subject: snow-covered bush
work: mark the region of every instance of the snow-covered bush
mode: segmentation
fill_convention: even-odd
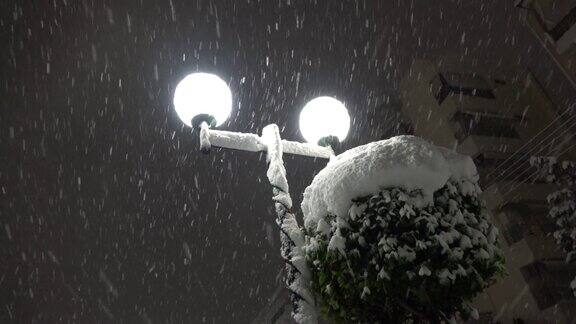
[[[476,170],[471,159],[434,146],[414,136],[401,136],[370,144],[349,151],[332,160],[305,191],[303,205],[306,239],[305,251],[312,275],[311,287],[325,315],[338,322],[375,322],[434,321],[452,318],[458,314],[463,317],[478,315],[467,303],[487,286],[503,271],[504,263],[497,241],[497,229],[489,222],[479,195]]]
[[[549,207],[549,217],[556,223],[556,229],[553,235],[557,243],[566,253],[566,263],[572,263],[576,262],[576,195],[574,191],[576,182],[576,163],[569,161],[558,163],[556,157],[532,157],[530,163],[540,171],[540,177],[559,186],[559,190],[548,195],[547,199]],[[576,297],[576,276],[571,283],[570,287]]]
[[[554,234],[557,244],[561,246],[566,251],[567,255],[566,260],[568,263],[572,262],[576,262],[576,198],[573,191],[568,189],[563,189],[550,194],[547,198],[548,202],[550,205],[549,216],[555,221],[557,228]]]

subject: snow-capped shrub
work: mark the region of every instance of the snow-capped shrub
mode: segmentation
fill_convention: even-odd
[[[478,315],[467,303],[491,283],[504,269],[504,261],[497,242],[497,229],[488,221],[482,201],[478,197],[480,190],[475,182],[467,180],[456,180],[449,179],[444,186],[434,192],[432,201],[426,201],[421,190],[407,191],[397,187],[383,189],[372,195],[354,199],[346,217],[338,217],[329,213],[313,228],[307,228],[306,256],[312,275],[312,289],[324,314],[333,321],[345,323],[360,322],[399,323],[412,320],[417,321],[425,320],[434,321],[460,316],[464,318]]]
[[[549,207],[549,217],[553,220],[556,225],[556,229],[553,235],[557,243],[566,253],[566,263],[576,263],[576,196],[574,192],[574,187],[576,183],[576,163],[569,161],[564,161],[560,164],[555,157],[532,157],[530,161],[531,165],[537,168],[540,173],[539,177],[551,183],[555,183],[560,189],[548,195],[547,199]],[[576,297],[576,276],[569,285]]]
[[[497,242],[497,230],[490,224],[479,196],[478,173],[471,158],[432,144],[420,138],[412,136],[398,136],[386,140],[374,142],[351,149],[331,159],[327,166],[317,174],[311,185],[305,190],[302,205],[305,239],[303,248],[310,270],[310,287],[324,313],[337,322],[370,322],[397,323],[405,321],[423,321],[436,322],[441,319],[472,316],[478,313],[466,304],[503,271],[504,263]]]
[[[548,202],[550,206],[549,215],[555,222],[557,228],[553,235],[558,245],[562,247],[567,254],[566,259],[568,263],[576,262],[576,198],[573,191],[568,189],[563,189],[553,193],[548,196]]]

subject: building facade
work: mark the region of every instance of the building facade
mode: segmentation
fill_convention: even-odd
[[[516,6],[521,10],[521,15],[522,19],[559,67],[571,83],[574,89],[576,89],[576,0],[516,0]]]
[[[414,61],[409,73],[401,82],[402,111],[414,134],[427,139],[437,145],[447,147],[472,157],[477,165],[486,201],[494,222],[500,229],[502,247],[506,257],[508,275],[492,286],[474,302],[484,323],[573,323],[576,319],[576,301],[569,288],[569,283],[576,273],[576,269],[564,263],[564,253],[556,246],[551,234],[555,228],[547,216],[546,197],[555,187],[541,181],[529,162],[530,156],[553,155],[568,158],[572,156],[571,145],[573,138],[569,128],[576,120],[571,113],[558,111],[534,76],[526,71],[507,71],[500,76],[485,75],[481,69],[475,70],[460,59],[435,61]]]

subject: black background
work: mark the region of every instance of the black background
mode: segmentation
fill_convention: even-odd
[[[267,123],[278,123],[285,139],[302,140],[297,127],[299,109],[317,95],[333,95],[347,104],[353,121],[344,149],[395,134],[398,106],[398,83],[414,59],[441,53],[467,57],[490,72],[510,64],[532,69],[547,86],[559,107],[575,97],[543,50],[519,20],[519,10],[509,1],[201,1],[107,1],[39,0],[1,3],[0,101],[0,322],[183,322],[246,323],[253,319],[274,291],[282,268],[264,158],[261,154],[215,150],[209,156],[199,155],[197,137],[179,121],[171,105],[174,87],[181,78],[193,71],[215,72],[230,84],[234,98],[233,114],[222,129],[258,133]],[[285,158],[295,205],[299,205],[301,193],[325,161],[294,157]]]

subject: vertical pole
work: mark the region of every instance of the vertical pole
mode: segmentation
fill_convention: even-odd
[[[291,210],[292,204],[282,156],[282,143],[277,125],[272,124],[265,127],[262,132],[262,139],[267,147],[267,157],[268,167],[267,176],[273,189],[273,199],[277,215],[276,222],[280,229],[281,247],[281,255],[286,264],[286,284],[290,292],[290,297],[293,307],[292,316],[297,323],[317,323],[317,318],[314,306],[314,300],[309,292],[307,283],[310,277],[302,247],[304,242],[304,237],[294,215]]]
[[[211,148],[210,137],[210,132],[208,123],[206,121],[202,121],[200,125],[200,134],[199,138],[200,140],[200,148],[202,153],[207,154],[209,153]]]

